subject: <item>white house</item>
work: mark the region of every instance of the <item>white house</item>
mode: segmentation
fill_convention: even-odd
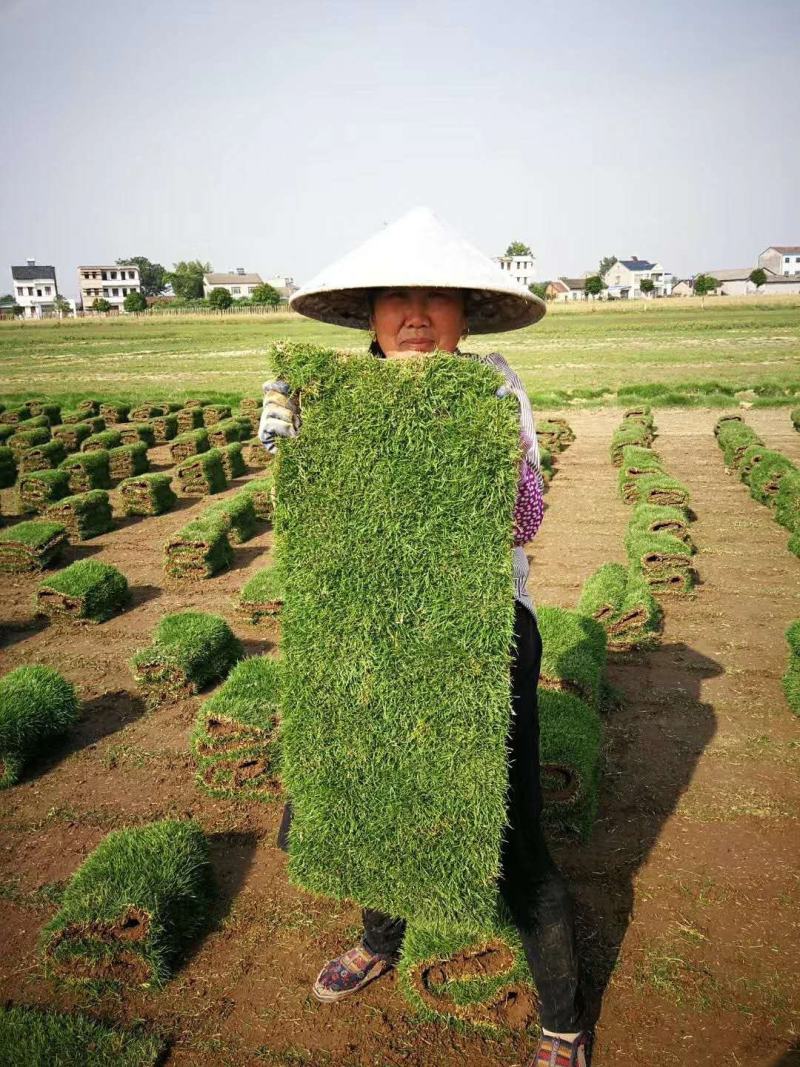
[[[55,299],[58,294],[55,270],[54,266],[36,265],[35,259],[28,259],[25,266],[11,266],[13,291],[17,304],[22,307],[25,318],[41,318],[44,314],[53,312],[55,308]]]
[[[630,259],[617,261],[604,275],[603,279],[607,286],[607,296],[625,299],[633,299],[642,297],[641,282],[645,279],[652,280],[655,287],[652,295],[659,297],[670,295],[674,278],[672,274],[665,271],[661,263],[642,260],[633,255]]]
[[[114,311],[124,312],[124,299],[130,292],[141,292],[140,275],[138,265],[110,265],[78,266],[79,302],[84,311],[91,311],[94,299],[106,299]]]
[[[283,300],[288,300],[291,295],[299,288],[291,276],[281,275],[267,278],[264,283],[272,286],[279,294]]]
[[[758,266],[780,277],[789,277],[800,276],[800,246],[771,246],[758,256]]]
[[[536,260],[533,254],[527,255],[503,256],[495,257],[495,261],[500,265],[501,269],[510,273],[515,279],[526,287],[530,286],[536,279]]]
[[[682,279],[675,282],[669,295],[679,297],[691,296],[694,294],[693,279]]]
[[[242,266],[227,273],[208,273],[203,276],[203,294],[206,298],[214,289],[219,288],[227,289],[234,299],[251,296],[254,290],[264,282],[258,273],[247,273]]]
[[[557,302],[569,302],[579,300],[585,300],[587,296],[585,289],[586,278],[571,278],[561,277],[549,283],[546,289],[546,297]]]

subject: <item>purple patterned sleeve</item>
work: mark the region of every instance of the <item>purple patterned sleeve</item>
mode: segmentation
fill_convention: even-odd
[[[532,539],[540,527],[544,513],[543,484],[540,472],[528,462],[527,457],[521,460],[521,468],[514,513],[514,547],[523,545]]]

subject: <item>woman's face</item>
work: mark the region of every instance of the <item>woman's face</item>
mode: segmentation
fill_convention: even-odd
[[[371,325],[382,350],[388,358],[417,353],[424,353],[439,350],[453,353],[467,328],[463,291],[456,289],[442,289],[418,287],[380,288],[374,298]]]

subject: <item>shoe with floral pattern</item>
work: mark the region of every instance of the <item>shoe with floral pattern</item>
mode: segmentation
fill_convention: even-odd
[[[571,1041],[561,1037],[542,1034],[533,1059],[529,1061],[528,1067],[587,1067],[588,1062],[589,1036],[588,1032],[581,1032]]]
[[[371,952],[363,943],[345,952],[342,956],[328,962],[321,970],[313,986],[313,992],[317,999],[327,1002],[336,1001],[360,989],[392,968],[395,962],[393,958],[385,954]]]

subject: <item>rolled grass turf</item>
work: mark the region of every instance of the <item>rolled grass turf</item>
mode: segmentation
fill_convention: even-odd
[[[65,1013],[21,1006],[0,1006],[0,1047],[3,1051],[3,1063],[20,1067],[122,1067],[157,1067],[166,1048],[164,1040],[139,1028],[123,1030],[76,1012]]]
[[[251,539],[257,533],[258,523],[251,497],[246,494],[238,493],[231,498],[217,503],[206,509],[204,516],[209,517],[213,520],[219,519],[225,527],[229,540],[233,544],[241,544]]]
[[[235,799],[240,798],[273,800],[281,793],[278,735],[281,667],[280,662],[265,656],[255,656],[240,661],[232,670],[223,684],[199,709],[192,738],[192,748],[198,762],[197,781],[201,788],[214,797]]]
[[[78,561],[43,580],[38,587],[35,600],[37,613],[46,615],[52,618],[62,618],[99,623],[105,621],[121,611],[130,603],[130,591],[126,577],[113,566],[92,559]]]
[[[790,413],[790,418],[794,429],[800,432],[800,407],[793,409]]]
[[[574,693],[595,706],[600,705],[606,662],[607,637],[603,626],[592,618],[582,613],[545,605],[537,607],[537,619],[543,647],[539,686]]]
[[[39,520],[21,521],[8,529],[0,530],[0,571],[8,573],[25,573],[41,570],[58,559],[68,542],[67,531],[62,523]]]
[[[626,502],[637,504],[644,504],[674,507],[682,509],[688,508],[690,501],[689,489],[681,482],[665,473],[656,472],[651,474],[640,474],[626,483]]]
[[[227,522],[219,516],[202,516],[186,524],[166,541],[164,566],[166,575],[171,578],[185,580],[199,580],[209,578],[229,566],[233,560],[233,553],[228,536]]]
[[[640,570],[608,562],[592,574],[584,584],[577,609],[579,613],[589,616],[602,626],[607,636],[607,646],[609,650],[622,651],[651,646],[657,641],[661,622],[661,610]]]
[[[275,486],[274,475],[272,471],[267,475],[250,480],[246,485],[242,487],[241,492],[248,494],[251,498],[257,518],[261,521],[273,522],[275,510]]]
[[[664,470],[662,461],[659,455],[652,449],[639,446],[627,446],[623,449],[618,484],[620,493],[625,503],[633,503],[637,500],[636,480],[641,477],[658,473],[663,474]]]
[[[220,448],[234,441],[239,441],[242,436],[242,425],[234,418],[229,418],[211,425],[208,430],[209,441],[212,446]]]
[[[251,396],[249,397],[244,397],[240,400],[238,413],[242,415],[260,417],[264,399],[260,396]]]
[[[30,419],[32,415],[25,405],[18,405],[5,408],[0,414],[0,423],[12,425],[16,426]]]
[[[117,430],[112,429],[103,431],[99,433],[91,435],[82,442],[80,451],[85,452],[103,450],[107,451],[118,446],[122,443],[122,434]]]
[[[178,432],[180,434],[203,427],[203,419],[202,408],[198,406],[192,407],[185,406],[175,413],[177,422]]]
[[[266,618],[273,618],[279,615],[283,606],[285,594],[285,580],[282,566],[277,562],[260,570],[245,584],[239,596],[240,615],[252,624],[257,624]]]
[[[689,592],[694,583],[694,573],[692,567],[692,548],[679,538],[667,533],[651,534],[636,528],[629,528],[624,539],[630,565],[641,572],[653,592],[674,593],[679,594]]]
[[[197,823],[165,819],[147,825],[109,833],[75,873],[64,890],[60,910],[43,930],[41,945],[49,968],[56,975],[78,981],[112,982],[124,986],[152,985],[158,987],[169,979],[179,958],[197,934],[207,927],[214,891],[207,841]]]
[[[22,430],[14,434],[7,439],[7,445],[18,460],[27,451],[35,446],[41,445],[47,443],[51,438],[51,432],[49,428],[45,427],[39,427],[35,428]]]
[[[95,398],[85,398],[78,403],[77,408],[78,411],[85,415],[92,416],[98,416],[100,409],[101,401]]]
[[[497,398],[500,374],[474,359],[440,354],[392,362],[338,354],[309,345],[275,345],[269,363],[293,390],[303,390],[303,433],[279,443],[276,526],[286,557],[287,581],[282,626],[285,680],[281,727],[282,774],[295,812],[289,840],[289,877],[312,891],[430,923],[451,923],[467,915],[481,925],[493,915],[508,778],[506,743],[510,712],[509,659],[514,617],[511,547],[519,458],[519,410],[514,397]]]
[[[186,496],[212,495],[224,491],[227,487],[228,483],[222,461],[220,449],[215,448],[183,461],[175,469],[175,482],[180,492]]]
[[[0,488],[8,488],[15,484],[17,476],[17,466],[15,458],[10,448],[6,446],[0,446]]]
[[[777,521],[792,533],[800,533],[800,472],[791,471],[785,474],[781,480],[775,498],[775,517]]]
[[[0,442],[6,447],[8,447],[7,443],[9,438],[14,435],[14,433],[18,431],[16,426],[8,424],[0,424]]]
[[[117,487],[122,511],[124,515],[158,515],[169,511],[177,502],[177,497],[171,487],[171,476],[165,473],[150,473],[122,480]]]
[[[216,615],[190,611],[163,616],[154,633],[151,645],[136,652],[131,662],[135,680],[145,693],[150,704],[157,704],[195,693],[211,682],[221,680],[244,654],[242,646],[224,619]]]
[[[0,788],[5,788],[18,782],[27,764],[35,757],[46,752],[71,729],[78,717],[79,704],[73,685],[52,668],[42,665],[21,666],[0,678]]]
[[[257,437],[247,441],[243,447],[243,456],[247,467],[262,469],[268,467],[272,463],[273,457],[266,449],[261,441]]]
[[[775,506],[781,483],[784,478],[791,474],[796,475],[800,473],[793,463],[781,453],[768,450],[764,452],[759,463],[753,467],[748,480],[751,496],[760,503],[769,506]]]
[[[728,468],[738,470],[747,449],[755,445],[764,445],[763,441],[751,427],[742,422],[728,420],[720,426],[717,437],[718,443],[722,449],[725,463]]]
[[[653,440],[653,432],[648,426],[634,421],[625,421],[613,432],[610,449],[611,462],[616,466],[620,466],[623,458],[623,452],[626,447],[633,446],[644,448],[649,448]]]
[[[743,482],[747,483],[755,466],[759,463],[765,455],[771,452],[765,445],[752,445],[747,448],[743,454],[739,466],[739,474]]]
[[[39,470],[54,469],[60,465],[66,457],[66,452],[61,442],[57,440],[50,440],[42,444],[34,446],[23,452],[19,459],[19,473],[29,473]]]
[[[565,450],[575,438],[574,433],[566,420],[559,418],[544,418],[537,420],[536,429],[537,438],[540,445],[545,447],[552,453],[559,453]]]
[[[686,513],[682,508],[665,505],[658,505],[643,503],[635,506],[631,515],[629,526],[651,534],[670,533],[691,545],[690,523]]]
[[[538,704],[540,729],[540,772],[542,788],[544,824],[553,830],[565,834],[576,834],[585,840],[592,829],[598,805],[602,729],[598,712],[584,701],[569,692],[540,688]]]
[[[69,488],[72,493],[80,493],[98,489],[107,489],[111,487],[111,476],[110,453],[104,450],[86,452],[72,453],[62,462],[60,469],[68,473]]]
[[[45,398],[39,398],[26,401],[26,406],[32,418],[44,416],[48,421],[51,426],[59,423],[60,419],[61,405]]]
[[[173,461],[177,463],[188,458],[208,451],[210,447],[207,429],[201,428],[181,433],[171,442],[170,451]]]
[[[74,452],[78,450],[83,441],[93,434],[90,426],[83,422],[70,425],[64,424],[52,427],[52,435],[54,439],[60,440],[63,444],[67,452]]]
[[[178,419],[176,414],[171,413],[156,416],[151,419],[151,424],[153,428],[154,437],[157,444],[165,443],[174,439],[178,433]]]
[[[230,481],[243,476],[247,473],[247,466],[245,462],[241,443],[237,442],[232,443],[219,449],[222,464],[226,479]]]
[[[49,506],[44,514],[46,519],[63,524],[71,541],[85,541],[113,529],[114,523],[108,492],[97,489],[66,497]]]
[[[736,413],[729,413],[721,416],[717,419],[714,428],[714,435],[718,438],[721,432],[728,427],[728,424],[735,423],[742,424],[744,421],[743,415]]]
[[[110,450],[108,454],[109,466],[111,477],[115,480],[128,478],[143,474],[148,473],[150,465],[147,453],[147,445],[143,440],[135,443],[123,445]]]
[[[790,708],[796,715],[800,715],[800,618],[791,624],[786,633],[786,638],[789,649],[789,658],[786,672],[782,679],[784,691]]]
[[[206,427],[210,427],[217,424],[222,421],[231,417],[231,407],[227,405],[211,404],[207,404],[202,408],[203,412],[203,422]]]
[[[129,414],[130,421],[135,422],[142,422],[150,420],[154,417],[165,415],[168,409],[164,405],[153,402],[148,402],[138,405],[132,408]]]
[[[115,424],[129,421],[130,406],[124,403],[108,402],[101,405],[99,413],[107,424]]]
[[[24,514],[36,513],[41,514],[53,503],[70,493],[70,480],[67,471],[62,469],[49,470],[49,469],[20,475],[18,483],[18,496],[20,512]]]
[[[152,447],[156,444],[154,429],[150,422],[133,422],[131,423],[122,425],[119,430],[121,440],[123,444],[131,445],[139,443],[143,443],[147,448]]]

